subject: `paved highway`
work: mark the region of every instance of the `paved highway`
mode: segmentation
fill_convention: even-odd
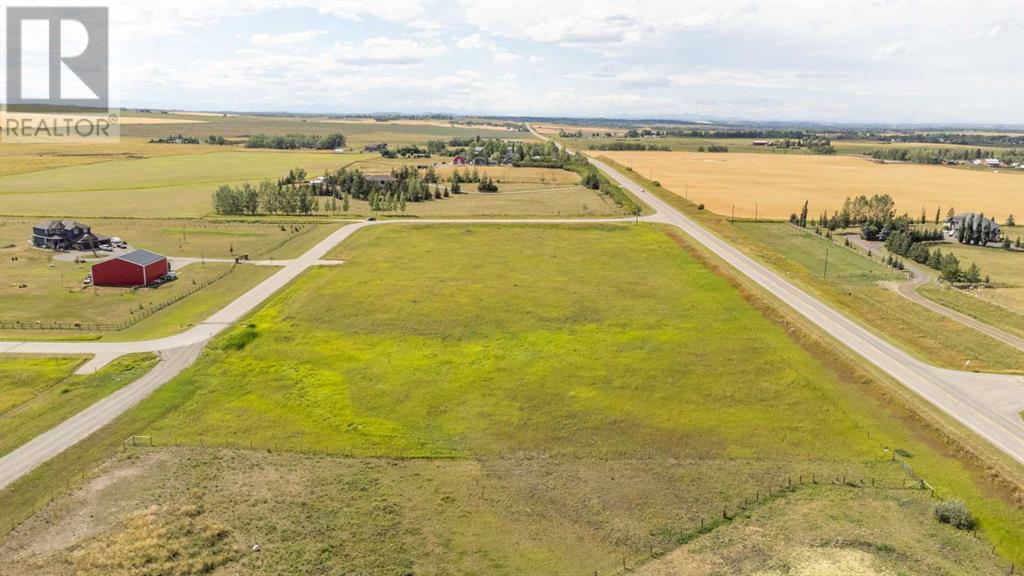
[[[1019,462],[1024,463],[1024,423],[1018,414],[1024,409],[1024,376],[987,374],[936,368],[917,359],[805,292],[711,233],[616,170],[601,161],[591,158],[592,163],[655,210],[656,214],[645,219],[676,226],[742,273],[750,278],[858,354]]]

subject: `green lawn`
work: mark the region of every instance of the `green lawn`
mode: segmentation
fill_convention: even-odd
[[[993,244],[984,247],[955,244],[945,244],[940,247],[945,252],[953,252],[961,262],[961,268],[966,269],[973,263],[979,267],[983,276],[989,276],[993,288],[978,291],[977,296],[988,303],[998,306],[1019,318],[1024,317],[1024,252],[1015,250],[1009,251]]]
[[[864,251],[845,247],[837,235],[836,241],[831,241],[810,231],[792,225],[770,222],[748,222],[739,221],[732,223],[747,236],[772,247],[778,253],[788,260],[820,278],[849,286],[868,286],[880,281],[895,281],[907,279],[905,275],[901,274],[873,259],[867,258]]]
[[[138,354],[122,357],[96,373],[89,375],[72,375],[74,368],[82,362],[82,358],[0,357],[0,452],[2,456],[124,385],[140,377],[154,365],[156,358],[151,354]]]
[[[249,330],[256,336],[243,353],[213,352],[173,386],[196,394],[185,406],[150,430],[155,434],[264,445],[287,441],[354,455],[421,456],[496,454],[503,451],[547,451],[577,455],[630,454],[650,450],[681,457],[708,454],[736,457],[808,457],[821,453],[864,459],[881,455],[881,446],[860,430],[860,418],[810,410],[800,421],[778,420],[772,408],[784,400],[796,411],[802,404],[835,403],[837,390],[814,385],[829,380],[826,371],[699,262],[684,255],[660,229],[645,227],[534,228],[510,226],[448,226],[378,229],[360,234],[331,254],[348,262],[344,267],[313,270],[277,296],[250,320],[257,328],[239,328],[227,341]],[[741,392],[720,383],[756,380]],[[629,278],[645,280],[643,292],[635,291]],[[750,360],[742,364],[728,361],[739,354]],[[724,406],[721,411],[707,411],[707,404]],[[263,374],[267,382],[251,379],[253,373]]]

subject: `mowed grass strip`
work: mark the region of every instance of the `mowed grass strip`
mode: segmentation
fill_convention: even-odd
[[[833,377],[722,280],[680,250],[661,229],[648,227],[403,226],[362,232],[332,255],[347,260],[346,267],[313,270],[251,317],[256,337],[240,351],[212,351],[172,387],[193,390],[193,398],[150,430],[157,435],[256,445],[293,442],[353,455],[430,456],[495,454],[505,451],[535,451],[581,455],[657,453],[677,455],[815,459],[824,456],[870,459],[881,455],[882,445],[868,437],[862,417],[845,411]],[[803,414],[800,419],[779,418],[779,409]]]
[[[0,455],[6,454],[114,391],[144,375],[157,362],[154,354],[133,354],[122,357],[92,375],[72,375],[72,371],[84,359],[72,358],[0,357],[0,431]]]
[[[953,320],[914,305],[883,282],[899,282],[907,280],[878,261],[868,259],[864,251],[845,248],[838,239],[832,241],[786,223],[721,222],[717,230],[726,232],[743,247],[782,272],[789,278],[862,322],[877,333],[921,357],[942,366],[960,370],[969,359],[972,368],[983,370],[1024,370],[1024,353]],[[826,249],[829,254],[829,272],[825,278],[824,260]]]

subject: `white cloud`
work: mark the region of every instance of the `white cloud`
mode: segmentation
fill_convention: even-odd
[[[459,39],[456,43],[456,47],[460,49],[467,50],[478,49],[483,47],[483,43],[480,34],[473,34]]]
[[[447,53],[447,48],[440,44],[426,44],[413,40],[378,37],[368,39],[357,45],[349,44],[336,44],[331,51],[331,55],[339,61],[354,66],[385,65],[405,65],[418,63],[437,56]]]
[[[257,33],[250,37],[250,44],[260,47],[271,48],[294,45],[304,44],[317,37],[326,33],[322,30],[310,30],[304,31],[276,34]]]
[[[872,59],[875,61],[883,60],[893,56],[908,54],[916,51],[916,47],[904,41],[897,41],[879,48],[876,52]]]
[[[504,51],[499,51],[494,53],[493,58],[494,62],[500,64],[505,64],[509,63],[516,62],[522,59],[521,55],[510,52]]]
[[[531,55],[528,60],[529,64],[534,65],[543,63],[547,60],[544,57],[536,55]]]

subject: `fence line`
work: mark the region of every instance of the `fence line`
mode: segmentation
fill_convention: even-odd
[[[859,488],[882,490],[930,490],[932,497],[941,500],[929,483],[915,474],[911,465],[894,453],[890,461],[896,464],[906,476],[898,483],[874,476],[828,475],[819,477],[816,473],[791,475],[768,484],[763,489],[757,489],[752,496],[721,506],[722,513],[705,517],[701,515],[696,523],[672,532],[664,544],[665,550],[652,546],[647,552],[622,557],[622,563],[609,570],[608,574],[621,575],[663,556],[672,550],[746,515],[752,508],[778,501],[803,489],[816,487]],[[248,450],[258,451],[334,455],[326,449],[303,448],[301,444],[287,443],[282,451],[282,445],[254,447],[250,439]],[[82,484],[104,464],[105,460],[97,463],[92,469],[85,471],[80,469],[65,480],[65,487],[67,491]],[[152,435],[132,435],[122,441],[122,451],[132,447],[160,447]],[[47,500],[30,511],[21,521],[10,520],[10,525],[1,528],[9,528],[9,533],[13,532],[24,522],[52,503],[59,494],[52,488]],[[214,443],[207,443],[199,436],[199,449],[225,448],[247,450],[242,446],[222,440],[219,446]],[[1016,565],[1012,563],[1004,567],[1005,574],[1017,575]],[[183,446],[178,437],[171,437],[170,442],[162,446]],[[991,546],[991,553],[995,556],[995,547]],[[593,575],[598,576],[602,572],[594,571]]]
[[[232,263],[232,266],[213,277],[206,279],[187,288],[168,299],[142,309],[132,312],[129,318],[114,324],[53,322],[49,323],[0,320],[0,329],[45,330],[115,331],[123,330],[156,313],[174,304],[231,274],[235,269],[237,265]]]

